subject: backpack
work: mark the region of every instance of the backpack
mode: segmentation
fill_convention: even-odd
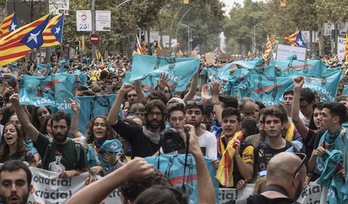
[[[75,169],[79,169],[77,168],[79,163],[80,157],[80,146],[81,148],[80,144],[75,142],[76,141],[70,140],[74,143],[75,157]],[[42,166],[44,167],[46,163],[48,158],[48,154],[51,152],[53,143],[53,138],[50,138],[49,141],[49,143],[47,147],[46,148],[44,156],[42,160]]]

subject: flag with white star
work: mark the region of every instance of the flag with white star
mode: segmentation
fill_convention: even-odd
[[[8,16],[1,22],[0,27],[0,39],[6,36],[10,33],[18,29],[18,25],[16,15],[17,14],[13,13],[12,14]]]
[[[34,48],[38,48],[42,45],[43,39],[42,34],[48,23],[49,15],[45,15],[39,19],[34,21],[19,28],[1,39],[0,40],[0,66],[8,64],[17,60],[26,55]]]
[[[299,31],[296,37],[296,44],[298,47],[307,48],[307,47],[301,33],[301,31]]]
[[[62,13],[56,16],[55,16],[51,19],[50,20],[46,28],[43,33],[43,43],[42,47],[48,47],[60,45],[62,42],[63,33],[64,19],[64,14]]]

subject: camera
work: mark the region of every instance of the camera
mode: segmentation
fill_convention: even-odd
[[[168,153],[179,150],[185,149],[185,143],[183,139],[181,137],[179,133],[176,129],[170,128],[172,129],[167,129],[163,134],[160,139],[160,143],[162,147],[164,153]],[[189,134],[187,129],[184,129],[185,134],[186,132],[186,138],[187,136],[189,140]]]

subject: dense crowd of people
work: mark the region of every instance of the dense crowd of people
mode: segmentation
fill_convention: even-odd
[[[182,92],[173,91],[168,84],[168,75],[162,73],[157,80],[157,86],[145,91],[140,80],[128,84],[122,81],[127,71],[132,71],[132,64],[128,58],[119,56],[110,58],[104,62],[90,63],[88,59],[75,59],[68,63],[52,58],[58,64],[53,64],[50,73],[59,72],[63,67],[66,73],[73,74],[77,70],[86,74],[86,79],[82,79],[74,94],[81,97],[95,95],[117,94],[107,115],[101,115],[91,118],[85,136],[78,128],[80,105],[77,101],[70,99],[71,108],[74,113],[73,117],[61,111],[55,111],[47,106],[40,107],[24,106],[19,103],[17,82],[10,85],[8,80],[3,80],[0,86],[1,98],[1,127],[0,163],[5,163],[0,169],[0,195],[4,204],[13,201],[25,201],[30,191],[31,176],[28,166],[40,168],[58,173],[60,178],[70,178],[86,172],[104,177],[79,191],[69,199],[66,203],[100,203],[114,188],[120,188],[122,203],[187,203],[187,193],[182,189],[172,186],[166,177],[142,158],[166,154],[184,154],[187,148],[196,161],[199,203],[215,203],[215,195],[204,157],[210,158],[216,170],[216,178],[220,187],[243,189],[249,183],[255,183],[255,191],[245,202],[250,203],[294,203],[310,181],[321,180],[323,173],[332,170],[331,179],[340,179],[344,184],[346,180],[345,154],[346,136],[345,126],[347,122],[348,96],[342,95],[342,86],[338,87],[337,102],[321,102],[317,94],[308,88],[303,88],[304,77],[300,76],[293,79],[294,89],[283,93],[282,103],[268,108],[261,102],[247,97],[239,98],[222,94],[223,84],[212,80],[208,85],[206,76],[196,72],[186,90]],[[183,146],[169,147],[164,138],[170,130],[184,142]],[[36,72],[35,64],[26,65],[23,73],[31,75],[46,75]],[[343,160],[337,161],[335,166],[327,167],[333,151]],[[2,68],[3,74],[13,74],[10,66]],[[201,62],[201,66],[212,66]],[[13,177],[14,171],[19,178]],[[1,189],[8,189],[11,194]]]

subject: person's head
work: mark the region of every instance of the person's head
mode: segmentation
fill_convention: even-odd
[[[290,199],[297,200],[305,186],[306,186],[305,181],[307,172],[305,162],[304,164],[306,158],[305,154],[296,154],[288,152],[284,152],[277,154],[273,157],[272,157],[267,167],[267,173],[266,178],[267,182],[267,186],[272,185],[278,185],[284,188],[288,194]]]
[[[92,119],[89,125],[89,129],[87,135],[86,141],[89,145],[90,144],[94,142],[99,142],[107,140],[111,140],[116,138],[116,135],[111,126],[109,122],[107,121],[105,116],[97,116]]]
[[[244,118],[241,124],[241,129],[243,133],[243,136],[244,138],[250,135],[253,135],[257,133],[258,131],[257,126],[257,122],[255,118],[248,116]]]
[[[229,137],[233,136],[236,132],[240,130],[241,119],[241,115],[239,111],[236,108],[230,107],[223,109],[222,114],[222,121],[221,126],[224,133],[227,137]]]
[[[336,132],[341,125],[345,120],[347,112],[347,111],[346,107],[342,104],[337,102],[325,102],[322,109],[321,114],[319,119],[321,120],[321,128],[329,130],[332,133]]]
[[[162,91],[159,90],[158,86],[156,87],[155,88],[156,92],[157,91],[163,92],[165,95],[167,99],[168,100],[173,97],[173,95],[169,86],[167,84],[164,88],[164,90]]]
[[[119,188],[121,195],[121,199],[122,203],[127,204],[134,202],[139,195],[147,189],[151,187],[156,185],[160,185],[164,187],[169,187],[171,186],[168,180],[165,176],[164,174],[157,170],[155,170],[153,174],[149,177],[143,179],[139,179],[134,181],[128,181],[120,186]]]
[[[167,104],[168,100],[168,99],[166,95],[160,91],[154,90],[156,91],[152,91],[146,98],[146,102],[149,103],[149,101],[156,100],[160,100],[165,104]]]
[[[9,119],[9,122],[11,122],[15,124],[20,128],[21,128],[21,123],[19,121],[17,114],[13,114]]]
[[[43,122],[41,126],[39,131],[41,131],[39,132],[45,135],[49,135],[48,136],[52,137],[51,119],[52,117],[51,115],[47,117],[46,117]]]
[[[168,108],[168,121],[171,127],[177,130],[181,130],[183,129],[185,124],[186,124],[185,115],[185,105],[181,103],[170,103],[167,108]]]
[[[318,102],[320,103],[315,103],[313,106],[313,120],[311,120],[309,124],[309,128],[316,130],[322,129],[321,128],[321,119],[320,117],[323,106],[324,103],[322,102]]]
[[[143,126],[145,122],[143,117],[133,114],[128,114],[126,118],[125,117],[124,122],[126,122],[126,123],[131,121],[133,122],[129,124],[133,124],[134,121],[134,125]]]
[[[15,147],[15,150],[16,148],[18,154],[24,152],[26,148],[25,148],[24,144],[25,138],[24,140],[23,134],[21,130],[18,126],[11,122],[9,122],[4,126],[3,133],[1,139],[1,157],[8,156],[10,153],[10,147]]]
[[[285,91],[283,95],[283,103],[287,112],[291,112],[293,100],[294,91],[292,90],[287,90],[289,91]]]
[[[265,106],[262,102],[258,101],[255,101],[255,110],[254,117],[256,120],[257,121],[259,120],[260,116],[260,111],[265,108]]]
[[[141,103],[135,103],[131,105],[129,109],[128,113],[134,114],[136,115],[144,117],[142,116],[144,116],[145,106]]]
[[[203,103],[204,107],[203,117],[203,121],[202,121],[205,125],[206,126],[206,130],[210,131],[211,127],[213,126],[214,112],[214,105],[212,101],[210,100],[208,100]]]
[[[181,189],[177,187],[167,187],[159,185],[157,185],[149,188],[140,194],[135,201],[134,204],[150,204],[148,203],[155,204],[164,204],[162,203],[171,204],[188,204],[188,195]]]
[[[40,128],[45,118],[46,117],[50,115],[51,115],[51,109],[47,106],[42,106],[40,107],[35,107],[32,111],[31,120],[33,125],[38,129]]]
[[[165,129],[165,122],[167,118],[167,109],[164,103],[160,100],[152,100],[148,102],[145,107],[145,115],[144,113],[145,119],[145,125],[150,131],[157,132]]]
[[[267,135],[266,134],[264,124],[265,126],[264,121],[263,113],[265,109],[265,108],[260,111],[260,116],[258,122],[258,126],[259,134],[263,136]]]
[[[134,89],[130,90],[126,95],[126,98],[129,103],[133,103],[137,101],[138,97],[138,95],[135,90],[136,89]]]
[[[275,107],[268,107],[264,109],[263,110],[263,114],[264,126],[266,134],[271,138],[274,137],[281,137],[281,131],[284,125],[285,120],[286,116],[279,108]]]
[[[193,125],[196,128],[200,127],[201,122],[203,121],[203,117],[204,107],[202,102],[200,101],[188,101],[186,105],[186,113],[185,115],[186,123],[189,124]]]
[[[54,140],[59,143],[63,143],[66,142],[68,133],[70,128],[71,122],[70,114],[65,113],[61,111],[59,111],[52,115],[51,123],[51,127]]]
[[[232,107],[237,109],[238,107],[238,101],[236,97],[225,95],[220,95],[219,97],[219,101],[220,101],[223,108]]]
[[[4,163],[0,168],[0,195],[1,199],[4,204],[12,203],[14,201],[19,204],[23,204],[27,203],[27,200],[32,189],[31,181],[32,179],[32,175],[30,169],[21,161],[11,160]]]
[[[348,96],[345,96],[341,95],[337,97],[337,102],[342,103],[344,106],[345,104],[345,106],[347,109],[348,111]]]
[[[302,88],[300,94],[300,110],[304,116],[309,117],[311,117],[313,112],[313,105],[315,102],[315,95],[313,91],[311,89],[307,88]]]
[[[239,110],[244,117],[245,117],[249,116],[254,117],[255,109],[255,103],[252,99],[245,97],[241,99],[239,103]]]

